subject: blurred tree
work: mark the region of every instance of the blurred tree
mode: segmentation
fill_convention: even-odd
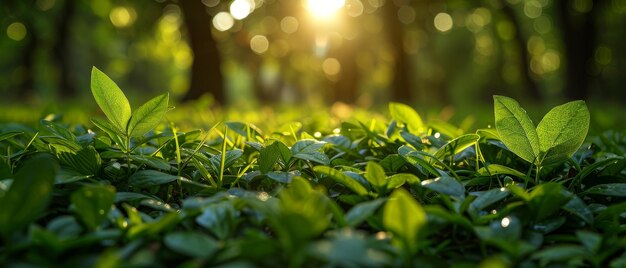
[[[394,67],[392,84],[390,85],[391,89],[390,95],[392,100],[406,103],[410,103],[412,99],[412,93],[413,89],[409,78],[409,74],[415,75],[415,70],[411,69],[408,60],[408,56],[405,52],[404,47],[404,26],[398,19],[398,8],[393,1],[388,1],[384,6],[383,14],[389,42],[392,48],[392,52],[394,59]]]
[[[224,90],[224,86],[223,77],[221,69],[221,56],[216,43],[211,33],[212,17],[207,13],[206,8],[201,1],[191,0],[178,1],[183,14],[184,20],[186,26],[189,44],[193,52],[193,63],[191,69],[191,76],[188,90],[181,100],[186,101],[194,100],[206,93],[210,93],[214,99],[216,104],[221,105],[226,104],[226,96]]]
[[[572,100],[588,98],[591,81],[591,68],[593,60],[593,54],[596,47],[597,33],[596,21],[601,14],[602,5],[609,1],[603,0],[594,0],[582,1],[563,0],[559,1],[555,1],[557,12],[557,17],[561,31],[566,61],[565,72],[565,85],[564,94],[566,98]]]
[[[527,42],[528,38],[524,35],[524,31],[521,20],[517,16],[515,11],[506,0],[500,0],[499,6],[501,7],[502,13],[513,26],[514,33],[513,38],[514,43],[516,46],[518,54],[523,86],[531,99],[538,101],[542,100],[542,96],[537,83],[533,78],[531,73],[530,62],[531,58],[527,48]]]
[[[60,96],[64,98],[73,97],[76,95],[76,89],[75,85],[71,80],[71,66],[69,58],[69,52],[70,32],[71,21],[74,15],[75,9],[75,1],[71,0],[64,0],[60,11],[57,16],[56,27],[56,37],[53,49],[54,64],[58,70],[58,88]]]

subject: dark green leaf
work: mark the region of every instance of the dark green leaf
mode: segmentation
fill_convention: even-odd
[[[142,170],[137,172],[130,176],[128,184],[134,187],[143,188],[164,184],[174,181],[179,179],[180,177],[161,172],[153,170]]]
[[[9,189],[0,200],[0,234],[7,236],[8,235],[23,228],[41,216],[46,208],[51,197],[55,175],[58,169],[58,165],[52,157],[41,154],[27,160],[14,176],[14,180]]]
[[[279,141],[275,141],[275,142],[265,148],[261,149],[258,159],[259,169],[262,173],[266,173],[272,170],[275,164],[280,162],[284,165],[287,165],[291,156],[291,152],[288,147]]]
[[[460,198],[464,197],[465,191],[464,186],[453,177],[444,174],[438,178],[421,181],[421,186],[430,190],[443,194]]]
[[[300,176],[300,172],[298,171],[285,172],[281,171],[271,171],[266,174],[268,177],[276,181],[283,183],[290,183],[295,176]]]
[[[608,184],[604,184],[596,185],[586,190],[585,193],[590,194],[594,194],[610,196],[626,197],[626,183],[612,183]]]
[[[174,251],[188,256],[205,259],[213,255],[219,247],[218,242],[206,235],[199,232],[183,231],[176,232],[173,232],[165,235],[164,240],[165,245]]]
[[[70,198],[77,214],[85,225],[92,230],[97,228],[106,218],[111,208],[115,198],[115,187],[108,185],[87,185],[72,193]]]
[[[368,218],[373,215],[380,206],[385,203],[386,199],[384,198],[381,198],[370,201],[364,202],[358,204],[353,207],[346,213],[345,218],[349,226],[356,227]]]

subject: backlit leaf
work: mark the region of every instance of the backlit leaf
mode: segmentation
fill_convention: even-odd
[[[574,101],[552,108],[544,117],[537,127],[537,133],[539,138],[541,157],[540,161],[545,165],[564,161],[572,156],[585,140],[590,121],[590,114],[584,101]]]
[[[494,96],[495,125],[500,138],[507,148],[520,157],[530,163],[534,163],[540,152],[540,147],[539,138],[535,127],[533,123],[519,103],[513,99],[502,96]]]
[[[132,114],[126,132],[131,137],[140,137],[157,126],[160,122],[168,109],[169,97],[169,93],[165,93],[154,98],[148,101],[135,110]]]
[[[95,67],[93,66],[91,76],[91,90],[95,100],[98,105],[107,117],[114,127],[122,133],[126,133],[126,128],[132,113],[130,105],[125,95],[115,82],[110,79],[107,75]]]
[[[426,213],[420,204],[405,190],[400,188],[393,192],[385,205],[383,215],[383,224],[386,229],[394,234],[394,240],[396,239],[400,241],[400,245],[407,251],[411,253],[417,251],[418,239],[418,235],[421,229],[426,223]]]

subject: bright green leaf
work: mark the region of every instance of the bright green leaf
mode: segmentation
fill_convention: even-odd
[[[127,135],[131,137],[140,137],[157,126],[160,122],[168,109],[169,97],[169,93],[165,93],[154,98],[148,101],[135,110],[132,115],[128,124]]]
[[[348,188],[359,195],[364,196],[368,194],[367,189],[357,181],[349,176],[336,169],[326,166],[316,166],[313,170],[318,173],[320,173],[328,176],[332,179]]]
[[[387,178],[385,172],[381,166],[377,163],[370,160],[367,164],[366,168],[365,177],[369,183],[373,186],[378,189],[382,189],[386,184],[387,182]]]
[[[417,250],[418,240],[418,235],[421,229],[426,223],[426,213],[420,204],[405,190],[401,188],[394,191],[385,205],[383,215],[383,224],[386,229],[394,234],[394,239],[400,240],[403,248],[407,251],[412,253]]]
[[[537,127],[537,132],[539,140],[541,156],[540,162],[545,165],[562,162],[571,157],[582,144],[586,137],[590,121],[590,114],[584,101],[574,101],[552,108],[544,117]]]
[[[500,138],[507,148],[520,157],[530,163],[534,163],[540,152],[540,146],[538,134],[533,123],[524,110],[515,99],[502,96],[494,96],[495,125]]]
[[[474,145],[480,138],[480,136],[476,134],[467,134],[456,138],[447,143],[436,152],[434,156],[439,159],[444,159],[455,155],[459,153],[469,147]]]
[[[101,109],[115,128],[122,133],[126,133],[126,128],[132,113],[130,105],[125,95],[115,82],[110,79],[107,75],[95,67],[93,66],[91,76],[91,90],[96,102]]]
[[[404,123],[408,128],[411,133],[415,134],[419,134],[425,130],[424,123],[419,115],[414,109],[407,105],[401,103],[391,102],[389,105],[389,109],[391,117],[395,120]]]

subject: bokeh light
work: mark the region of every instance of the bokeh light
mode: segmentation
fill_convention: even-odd
[[[307,0],[307,7],[310,13],[317,19],[323,20],[327,20],[333,17],[340,9],[344,7],[345,3],[345,0]]]
[[[10,24],[7,28],[6,32],[8,37],[16,41],[20,41],[25,38],[27,34],[27,30],[24,24],[20,22],[15,22]]]
[[[268,38],[262,35],[256,35],[250,39],[250,47],[252,51],[258,54],[262,54],[266,52],[269,47],[269,43]]]
[[[298,20],[294,17],[290,16],[286,16],[281,20],[280,25],[282,31],[288,34],[290,34],[294,33],[298,30],[299,24]]]
[[[453,24],[453,20],[451,16],[447,13],[439,13],[435,16],[434,21],[434,25],[437,30],[443,32],[449,31],[452,28]]]
[[[214,27],[219,31],[226,31],[232,28],[234,24],[234,20],[230,13],[226,12],[219,12],[219,13],[215,15],[212,22]]]
[[[119,6],[112,9],[109,15],[109,18],[111,22],[115,27],[122,28],[130,26],[134,23],[137,17],[137,14],[134,8],[128,7]]]
[[[250,0],[234,0],[230,6],[230,12],[233,18],[239,20],[241,20],[245,18],[255,9],[255,5],[254,1]]]
[[[339,61],[335,58],[328,58],[323,61],[322,65],[322,69],[326,75],[333,76],[334,76],[340,73],[341,69],[341,65]]]

